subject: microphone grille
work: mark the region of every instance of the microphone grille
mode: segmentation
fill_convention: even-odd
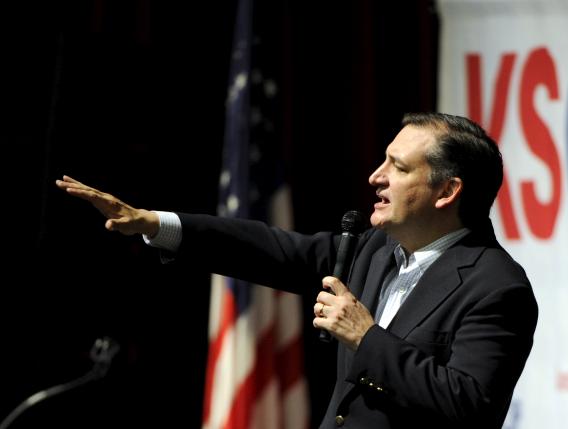
[[[341,231],[357,235],[361,234],[364,230],[368,228],[368,221],[366,217],[359,211],[355,210],[351,210],[346,212],[343,216],[341,223]]]

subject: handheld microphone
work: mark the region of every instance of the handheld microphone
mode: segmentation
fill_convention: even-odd
[[[341,228],[342,232],[337,253],[336,261],[332,275],[337,278],[346,285],[348,280],[359,235],[367,228],[367,220],[361,212],[353,210],[344,213],[341,223]],[[322,330],[319,337],[320,341],[329,342],[333,339],[331,335],[327,330]]]

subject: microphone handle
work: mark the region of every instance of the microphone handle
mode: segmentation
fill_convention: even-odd
[[[342,233],[336,260],[332,276],[337,278],[346,285],[349,278],[349,275],[358,239],[357,235],[347,232]],[[323,328],[320,332],[319,337],[320,341],[325,342],[331,342],[333,338],[329,332]],[[329,294],[334,292],[328,290]]]

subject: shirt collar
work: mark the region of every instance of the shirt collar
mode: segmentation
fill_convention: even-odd
[[[399,243],[395,249],[394,255],[398,268],[410,269],[416,263],[423,273],[444,251],[445,251],[471,231],[467,228],[462,228],[443,236],[431,243],[417,250],[413,253],[408,255]]]

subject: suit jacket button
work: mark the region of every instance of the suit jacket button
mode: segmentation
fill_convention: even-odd
[[[365,385],[369,385],[370,381],[369,378],[365,377],[361,377],[359,381],[360,384]]]
[[[338,414],[335,418],[336,425],[339,427],[343,426],[345,422],[345,418],[343,416],[339,415]]]

